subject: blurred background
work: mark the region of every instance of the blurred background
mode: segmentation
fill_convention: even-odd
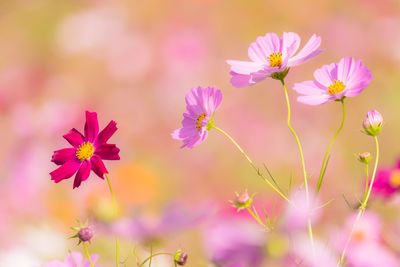
[[[170,133],[180,125],[185,106],[184,97],[191,87],[215,85],[224,92],[223,102],[215,117],[217,125],[230,133],[259,165],[266,164],[283,189],[288,190],[291,177],[295,186],[301,185],[301,167],[296,145],[285,125],[286,111],[280,82],[270,79],[249,88],[236,89],[231,86],[227,59],[247,60],[247,47],[259,36],[269,32],[295,31],[302,37],[303,45],[313,33],[321,36],[323,53],[306,64],[291,70],[286,81],[289,88],[296,82],[312,79],[313,69],[347,56],[359,57],[372,71],[375,80],[360,96],[347,100],[348,114],[345,127],[334,147],[321,196],[321,203],[332,201],[323,210],[315,229],[323,244],[329,244],[333,234],[347,219],[351,211],[343,196],[354,206],[358,203],[363,187],[363,166],[356,161],[355,153],[374,150],[372,139],[361,133],[361,122],[368,109],[376,108],[384,115],[385,125],[381,137],[381,166],[393,166],[399,155],[400,122],[398,118],[400,51],[400,2],[396,0],[314,1],[171,0],[67,1],[36,0],[30,1],[17,0],[0,2],[0,127],[1,131],[0,170],[0,266],[39,266],[51,260],[65,258],[69,251],[80,251],[76,241],[69,239],[77,219],[95,224],[96,234],[89,250],[100,255],[100,266],[112,266],[114,253],[113,235],[119,234],[122,240],[122,256],[132,267],[135,261],[133,250],[143,260],[151,247],[156,251],[175,252],[179,247],[189,253],[188,266],[223,266],[282,266],[282,260],[291,248],[291,243],[279,229],[284,223],[285,205],[254,172],[244,159],[226,139],[217,132],[211,132],[207,141],[194,149],[180,149],[181,144],[171,138]],[[83,131],[85,110],[97,111],[101,129],[111,120],[117,121],[119,130],[110,140],[121,148],[121,161],[105,162],[124,213],[123,218],[109,218],[109,192],[105,182],[93,175],[77,189],[72,190],[72,179],[54,185],[48,173],[57,167],[50,161],[53,150],[69,146],[61,136],[74,127]],[[295,102],[296,92],[290,91],[293,108],[293,123],[303,143],[308,170],[314,185],[329,140],[341,120],[341,106],[335,102],[313,108]],[[267,233],[258,227],[245,212],[237,213],[228,201],[246,189],[257,194],[254,205],[273,219],[278,230]],[[394,197],[389,200],[374,199],[370,208],[387,230],[386,235],[400,231],[400,220],[396,212],[400,202]],[[387,252],[395,257],[399,254],[400,239],[385,241]],[[160,257],[153,266],[173,266],[166,257]],[[242,265],[230,263],[232,250]]]

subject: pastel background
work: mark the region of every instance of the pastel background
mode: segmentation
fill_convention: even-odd
[[[269,80],[246,89],[235,89],[230,85],[228,59],[247,59],[247,47],[258,36],[270,32],[294,31],[300,34],[303,44],[314,33],[321,36],[323,53],[311,61],[292,70],[287,79],[289,89],[296,82],[311,79],[314,69],[324,64],[337,61],[345,55],[360,58],[371,69],[374,79],[370,86],[359,96],[347,101],[348,115],[345,127],[334,148],[322,193],[321,202],[333,201],[324,208],[316,228],[321,242],[330,244],[335,231],[341,228],[352,212],[343,196],[353,205],[357,205],[363,185],[363,168],[353,156],[359,152],[374,150],[372,139],[361,133],[361,120],[369,109],[376,108],[384,115],[385,123],[380,139],[382,151],[381,166],[390,166],[398,159],[400,124],[398,116],[400,53],[400,2],[395,0],[315,1],[208,0],[80,1],[21,0],[0,2],[0,130],[1,134],[0,165],[0,266],[40,266],[47,261],[65,258],[69,251],[79,251],[76,240],[67,239],[73,234],[69,227],[76,225],[76,219],[108,221],[109,194],[106,183],[93,175],[80,188],[73,190],[71,179],[54,185],[48,173],[56,167],[50,162],[52,151],[68,145],[61,137],[72,127],[82,130],[85,110],[97,111],[102,128],[112,119],[117,121],[119,129],[112,139],[121,149],[121,161],[107,163],[119,202],[123,206],[125,217],[111,228],[106,223],[97,225],[91,251],[100,255],[101,266],[112,266],[114,253],[111,231],[121,233],[123,246],[122,254],[133,267],[135,247],[143,259],[151,244],[155,250],[173,252],[180,247],[190,254],[188,266],[212,266],[209,262],[221,248],[221,240],[242,240],[240,232],[247,237],[251,248],[259,248],[264,256],[262,266],[276,266],[291,245],[289,240],[283,238],[280,231],[269,233],[262,232],[245,213],[236,213],[229,202],[237,191],[257,192],[256,205],[276,220],[279,229],[282,224],[283,203],[254,172],[232,145],[217,132],[211,132],[207,142],[192,150],[179,148],[181,144],[170,137],[171,132],[180,126],[185,94],[191,87],[212,85],[219,86],[224,94],[223,102],[215,117],[216,123],[230,133],[257,163],[265,163],[283,187],[288,188],[290,177],[296,185],[302,184],[301,169],[297,148],[285,124],[286,112],[282,90],[278,81]],[[308,169],[314,185],[330,137],[339,124],[341,115],[340,105],[336,103],[313,107],[295,102],[296,92],[289,90],[293,108],[293,123],[302,140]],[[392,233],[400,233],[399,201],[394,198],[389,201],[373,199],[370,208],[380,219],[388,249],[396,258],[400,252],[400,239]],[[173,266],[161,257],[153,266]]]

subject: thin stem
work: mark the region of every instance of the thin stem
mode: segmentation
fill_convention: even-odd
[[[110,191],[113,203],[114,215],[117,215],[118,213],[118,204],[116,200],[116,199],[112,186],[111,182],[107,174],[105,174],[105,175],[109,189],[109,191]],[[116,257],[116,267],[119,267],[119,242],[118,238],[115,239]]]
[[[150,254],[149,267],[151,267],[152,261],[153,256],[152,258],[153,253],[153,250],[151,245],[150,248]]]
[[[307,203],[311,202],[310,201],[309,195],[308,180],[305,163],[305,159],[304,157],[302,145],[298,136],[294,128],[292,127],[291,122],[291,108],[289,96],[288,94],[286,85],[283,79],[281,80],[280,80],[282,84],[285,96],[286,103],[287,109],[287,125],[289,129],[296,141],[298,148],[301,160],[303,175]],[[311,220],[312,219],[308,218],[308,233],[311,244],[313,251],[313,255],[315,256],[314,242],[313,231]]]
[[[337,129],[329,143],[328,147],[325,153],[320,171],[320,172],[316,188],[316,193],[320,193],[319,192],[321,188],[326,171],[327,167],[328,167],[331,150],[336,140],[343,128],[345,123],[346,113],[346,109],[344,99],[343,99],[339,102],[341,102],[342,110],[342,119],[339,128]]]
[[[363,197],[362,199],[363,201],[366,197],[366,195],[368,191],[369,175],[369,163],[366,163],[365,166],[365,171],[366,175],[365,182],[365,187]]]
[[[169,253],[156,253],[151,255],[143,261],[139,266],[139,267],[144,266],[144,265],[147,261],[151,261],[152,259],[153,258],[160,255],[166,255],[173,256],[173,254]]]
[[[254,220],[264,228],[267,228],[265,224],[262,221],[258,215],[258,213],[257,215],[254,211],[253,213],[253,210],[250,208],[245,209],[247,210],[249,214],[253,217]]]
[[[89,261],[90,267],[94,267],[94,265],[92,261],[91,257],[87,244],[87,242],[83,242],[83,245],[85,254],[87,257]]]
[[[296,132],[292,126],[291,123],[291,108],[290,101],[285,83],[282,79],[281,82],[283,86],[285,97],[287,109],[287,125],[289,129],[296,141],[299,150],[301,161],[303,174],[304,180],[304,184],[307,197],[307,199],[309,195],[308,190],[308,181],[306,169],[305,165],[305,161],[302,146],[300,140]]]
[[[376,175],[378,163],[379,161],[379,144],[377,136],[374,136],[375,143],[376,149],[376,155],[374,167],[372,175],[371,181],[369,184],[368,190],[365,197],[362,202],[359,208],[359,210],[356,218],[353,224],[349,235],[346,243],[337,266],[339,266],[343,265],[344,260],[347,250],[348,247],[352,239],[353,233],[355,230],[358,223],[365,211],[367,206],[370,195],[372,190]]]
[[[246,159],[249,163],[251,166],[264,181],[280,196],[289,203],[291,203],[289,199],[274,185],[260,172],[259,168],[255,165],[251,159],[244,151],[236,141],[226,132],[220,128],[214,125],[213,128],[214,129],[215,129],[221,133],[231,141]]]

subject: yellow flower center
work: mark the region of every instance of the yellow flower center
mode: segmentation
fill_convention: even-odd
[[[340,93],[346,88],[345,84],[341,81],[339,80],[335,80],[328,88],[328,92],[329,94],[334,95]]]
[[[396,170],[392,172],[390,179],[390,185],[395,188],[396,188],[400,187],[400,170]]]
[[[205,114],[207,113],[201,113],[203,114],[199,115],[196,121],[196,129],[200,131],[201,130],[203,126],[202,124],[207,115]]]
[[[81,161],[87,160],[91,158],[94,153],[94,149],[95,151],[93,144],[89,142],[85,142],[79,146],[76,152],[76,157]]]
[[[282,53],[278,52],[273,52],[275,53],[270,54],[269,59],[268,57],[269,61],[271,67],[281,67],[282,63]]]

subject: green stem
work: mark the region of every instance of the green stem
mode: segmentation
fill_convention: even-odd
[[[213,126],[212,128],[215,129],[221,133],[231,141],[246,159],[249,163],[251,166],[264,181],[280,196],[289,203],[291,203],[289,199],[274,185],[262,174],[257,166],[255,166],[255,165],[251,159],[244,151],[236,141],[226,132],[220,128],[214,125]]]
[[[116,200],[116,199],[112,186],[111,182],[107,174],[105,174],[106,179],[108,184],[109,190],[110,191],[113,203],[114,216],[118,214],[118,204]],[[116,253],[115,251],[116,257],[116,267],[119,267],[119,241],[117,237],[115,240],[115,245]]]
[[[365,166],[365,171],[366,175],[365,182],[365,187],[363,196],[362,200],[365,200],[367,192],[368,192],[369,175],[369,163],[366,163]]]
[[[262,221],[258,214],[257,214],[250,208],[245,209],[247,210],[249,214],[253,217],[254,220],[264,228],[268,228],[266,226]]]
[[[343,128],[345,123],[346,114],[346,110],[345,106],[344,99],[340,101],[342,105],[342,119],[339,128],[337,129],[329,143],[328,147],[325,153],[320,171],[320,172],[316,188],[316,193],[320,193],[319,192],[321,188],[326,171],[328,164],[331,150],[336,140]]]
[[[290,101],[287,90],[284,80],[280,80],[283,86],[285,97],[287,109],[287,125],[289,129],[296,141],[299,150],[301,161],[303,174],[304,180],[304,184],[307,196],[309,195],[308,192],[308,181],[306,169],[305,165],[305,161],[302,146],[300,140],[296,132],[292,126],[291,123],[291,108]]]
[[[298,148],[301,160],[303,175],[305,191],[306,192],[307,204],[310,201],[309,196],[308,180],[305,163],[305,159],[304,157],[302,145],[298,136],[291,124],[291,108],[289,96],[288,94],[286,85],[283,79],[279,80],[281,81],[283,88],[286,102],[287,110],[287,125],[289,129],[296,141]],[[308,218],[308,233],[312,248],[314,254],[314,244],[313,231],[312,227],[311,220],[312,219]]]
[[[161,255],[168,255],[173,257],[173,254],[167,253],[156,253],[151,255],[143,261],[139,266],[139,267],[144,266],[144,265],[147,261],[151,261],[153,258],[154,257]]]
[[[373,171],[371,181],[369,184],[368,190],[359,208],[359,210],[356,218],[351,229],[350,234],[345,245],[339,261],[337,266],[339,266],[343,265],[345,256],[347,251],[347,249],[351,241],[354,232],[358,223],[365,211],[369,200],[375,179],[379,160],[379,144],[377,136],[374,136],[374,138],[376,149],[376,157]]]
[[[94,265],[92,261],[91,257],[87,244],[87,242],[83,242],[83,245],[85,254],[87,257],[89,261],[90,267],[94,267]]]

